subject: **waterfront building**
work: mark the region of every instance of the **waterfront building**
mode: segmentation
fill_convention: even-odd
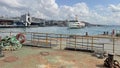
[[[32,21],[30,14],[28,13],[29,14],[25,14],[21,16],[20,21],[26,26],[30,26],[31,24],[31,19]]]

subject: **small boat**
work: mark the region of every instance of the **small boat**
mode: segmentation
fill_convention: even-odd
[[[73,22],[68,22],[68,28],[73,29],[77,29],[85,27],[85,23],[83,23],[79,21],[75,21]]]

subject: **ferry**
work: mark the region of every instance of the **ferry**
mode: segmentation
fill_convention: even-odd
[[[73,29],[79,29],[85,27],[85,23],[83,23],[79,21],[75,21],[73,22],[68,22],[68,28]]]

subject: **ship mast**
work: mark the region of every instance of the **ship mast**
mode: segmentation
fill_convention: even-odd
[[[75,15],[75,21],[78,21],[78,15]]]

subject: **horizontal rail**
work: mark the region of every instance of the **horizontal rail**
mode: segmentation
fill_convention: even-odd
[[[91,49],[94,47],[98,48],[97,47],[96,45],[98,45],[98,47],[102,47],[104,44],[105,47],[110,46],[112,47],[108,49],[112,50],[113,50],[114,53],[117,49],[116,49],[118,44],[119,47],[120,43],[116,42],[120,40],[120,37],[110,36],[86,36],[76,35],[62,34],[47,33],[32,32],[18,32],[10,31],[12,32],[6,31],[8,32],[2,31],[0,31],[1,36],[2,36],[4,35],[1,33],[5,33],[9,35],[12,34],[10,35],[14,34],[21,33],[25,34],[27,42],[28,41],[36,41],[37,39],[37,42],[44,41],[46,44],[47,45],[50,41],[51,45],[54,44],[58,45],[59,48],[65,47],[70,44],[73,45],[75,46],[73,47],[77,47],[78,45],[87,46],[89,47],[90,45]],[[106,40],[105,39],[109,40],[110,38],[111,41],[106,42],[102,40]],[[99,42],[99,40],[101,40],[104,42]],[[63,46],[64,43],[65,46]],[[28,37],[29,35],[29,39]],[[107,49],[109,48],[105,48]]]

